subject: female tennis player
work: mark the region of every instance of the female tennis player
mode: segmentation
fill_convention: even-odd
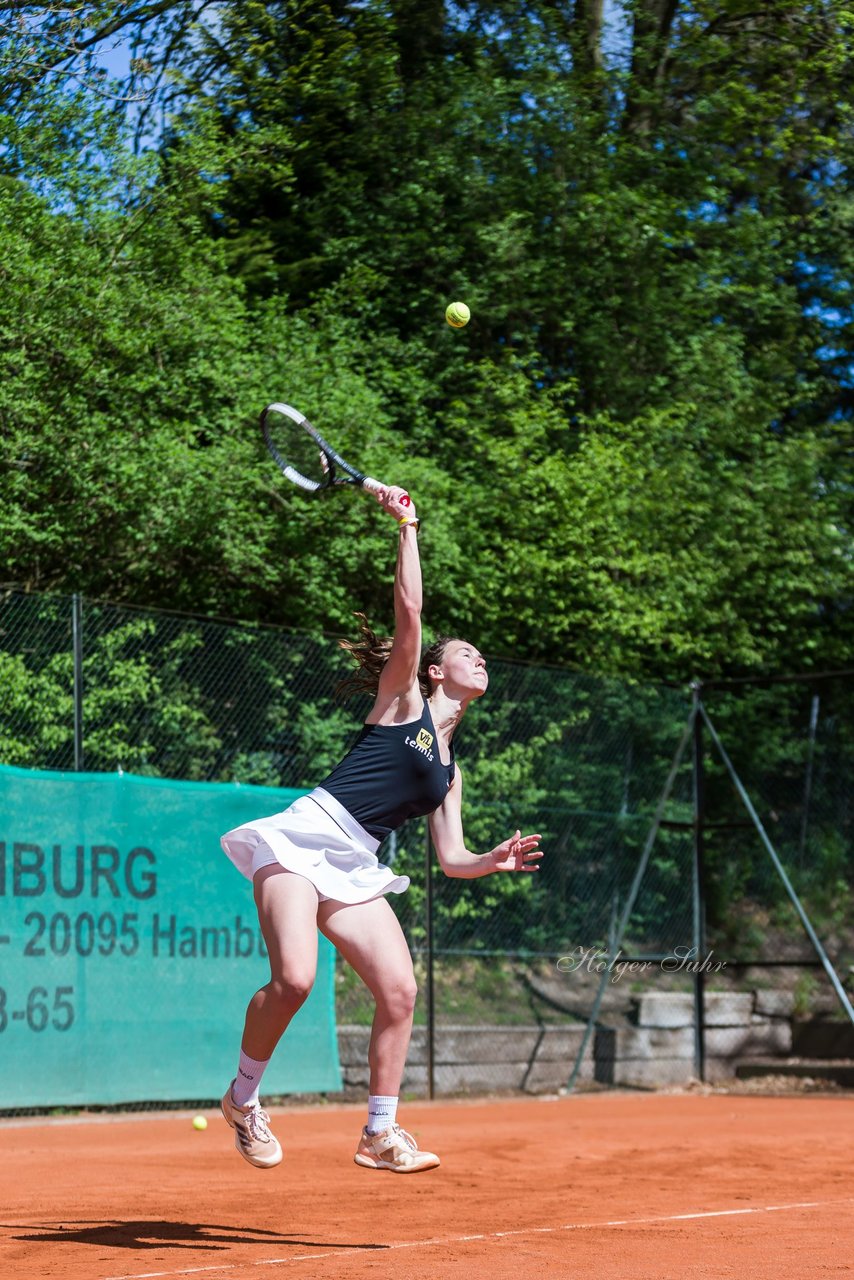
[[[370,1086],[367,1121],[353,1159],[365,1168],[411,1173],[439,1166],[438,1156],[422,1150],[397,1122],[398,1097],[411,1033],[416,987],[409,948],[385,894],[404,892],[410,880],[377,861],[380,840],[414,816],[429,815],[431,834],[443,872],[450,877],[474,878],[497,872],[537,871],[539,835],[514,834],[484,855],[466,849],[461,819],[462,778],[454,757],[453,734],[469,704],[487,690],[486,662],[476,647],[461,639],[443,638],[421,653],[422,586],[415,510],[403,489],[389,486],[376,493],[380,504],[399,524],[399,547],[394,583],[394,639],[378,639],[363,619],[361,641],[344,645],[359,666],[347,684],[374,692],[374,704],[353,747],[321,785],[282,813],[245,824],[222,837],[223,848],[241,872],[252,880],[261,929],[269,952],[272,977],[249,1002],[236,1076],[222,1100],[223,1116],[234,1130],[236,1150],[252,1165],[270,1169],[282,1160],[282,1151],[258,1098],[262,1075],[283,1032],[308,995],[315,978],[318,930],[329,939],[370,989],[376,1005],[369,1048]]]

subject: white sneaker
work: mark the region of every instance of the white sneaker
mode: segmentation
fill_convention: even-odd
[[[260,1168],[271,1168],[279,1164],[283,1157],[281,1146],[269,1128],[269,1115],[257,1104],[241,1107],[234,1103],[230,1085],[221,1102],[221,1109],[226,1122],[235,1130],[235,1146],[239,1153],[251,1164]]]
[[[439,1157],[432,1153],[419,1150],[413,1137],[394,1122],[388,1129],[372,1135],[364,1127],[354,1161],[364,1167],[387,1170],[402,1173],[408,1173],[431,1169],[440,1166]]]

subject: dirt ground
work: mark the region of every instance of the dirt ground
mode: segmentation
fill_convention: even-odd
[[[441,1168],[409,1177],[364,1170],[351,1161],[364,1115],[359,1105],[273,1108],[274,1130],[285,1148],[285,1162],[273,1171],[257,1171],[240,1160],[225,1122],[211,1111],[207,1130],[197,1132],[184,1112],[0,1121],[0,1276],[101,1280],[134,1280],[194,1276],[216,1280],[358,1280],[391,1276],[398,1280],[463,1280],[573,1277],[579,1280],[806,1280],[854,1277],[854,1098],[849,1094],[772,1097],[707,1093],[657,1094],[603,1093],[555,1098],[413,1103],[402,1108],[400,1119],[424,1147],[441,1154]]]

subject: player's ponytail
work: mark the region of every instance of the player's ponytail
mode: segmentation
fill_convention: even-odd
[[[356,641],[346,640],[339,641],[339,646],[349,654],[356,664],[357,669],[339,683],[335,691],[341,698],[346,698],[358,692],[366,691],[374,696],[377,692],[380,676],[390,653],[393,641],[391,637],[380,637],[373,630],[364,614],[356,613],[359,623],[360,639]]]
[[[358,668],[341,681],[335,690],[339,697],[346,698],[360,691],[376,696],[380,678],[391,651],[394,638],[377,636],[363,613],[356,613],[359,623],[360,640],[341,640],[338,645],[348,653]],[[440,636],[424,651],[419,666],[418,675],[419,685],[424,697],[429,697],[434,689],[428,673],[430,665],[441,665],[446,647],[454,637]]]

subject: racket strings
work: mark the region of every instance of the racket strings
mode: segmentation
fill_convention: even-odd
[[[326,455],[306,429],[283,414],[274,412],[268,413],[265,423],[265,434],[268,445],[284,473],[290,480],[312,490],[330,482],[330,462]]]

